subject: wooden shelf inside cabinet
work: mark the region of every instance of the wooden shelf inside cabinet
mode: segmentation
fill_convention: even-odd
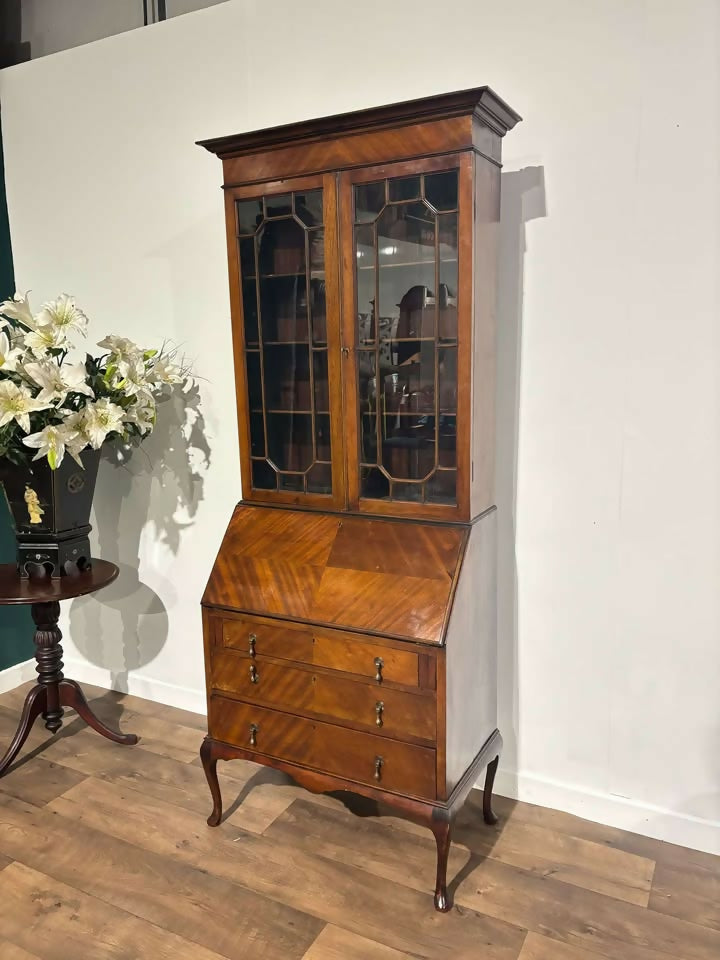
[[[434,831],[438,849],[435,907],[448,910],[447,861],[453,819],[479,775],[486,771],[483,815],[492,824],[491,793],[502,744],[496,718],[494,415],[495,379],[495,294],[502,138],[521,118],[489,86],[202,142],[222,160],[243,499],[233,513],[202,599],[208,702],[208,734],[200,752],[215,806],[208,822],[217,827],[223,814],[216,761],[242,757],[286,771],[311,791],[348,790],[385,802]]]

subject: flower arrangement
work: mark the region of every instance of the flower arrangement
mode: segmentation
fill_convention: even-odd
[[[69,295],[61,294],[56,300],[43,304],[39,312],[33,315],[26,295],[16,293],[13,299],[0,303],[0,457],[16,464],[26,464],[32,451],[34,461],[45,457],[52,471],[58,468],[67,452],[82,467],[81,452],[89,448],[98,450],[107,439],[117,438],[127,442],[139,441],[150,434],[155,426],[157,401],[172,385],[184,383],[190,374],[184,365],[177,363],[177,350],[144,349],[124,337],[108,336],[96,344],[104,351],[98,358],[86,353],[84,361],[78,358],[72,337],[87,335],[88,318]]]

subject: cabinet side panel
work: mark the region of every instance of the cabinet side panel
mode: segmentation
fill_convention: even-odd
[[[474,237],[473,298],[474,321],[473,330],[472,434],[471,516],[476,517],[495,503],[494,479],[495,463],[495,419],[497,254],[499,238],[500,204],[500,170],[497,165],[476,154],[474,159],[475,221]]]
[[[497,727],[497,645],[496,622],[496,525],[497,511],[493,509],[473,524],[461,571],[449,623],[446,644],[446,786],[449,795],[485,742]]]

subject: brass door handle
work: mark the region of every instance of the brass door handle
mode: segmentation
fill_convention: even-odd
[[[249,669],[250,681],[251,683],[256,684],[259,682],[259,675],[254,664],[252,664]]]
[[[383,721],[384,701],[377,701],[375,707],[376,720],[376,724],[379,728],[383,726]]]
[[[349,356],[349,349],[346,345],[341,348],[341,353],[344,359],[347,359]]]
[[[382,671],[384,664],[384,660],[380,657],[374,657],[374,665],[376,669],[375,681],[380,684],[383,680]]]
[[[249,646],[249,654],[251,657],[255,657],[256,653],[255,647],[257,639],[256,635],[254,633],[250,633],[248,638]]]
[[[250,736],[249,740],[250,746],[255,747],[257,744],[257,734],[259,729],[259,725],[255,723],[250,723]]]
[[[375,761],[374,778],[377,782],[381,780],[381,769],[383,765],[384,761],[382,756],[376,756]]]

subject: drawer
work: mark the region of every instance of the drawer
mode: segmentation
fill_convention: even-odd
[[[329,724],[287,714],[255,705],[213,696],[210,703],[209,730],[211,737],[259,754],[311,767],[326,773],[391,791],[429,799],[435,799],[435,750]]]
[[[227,620],[222,622],[222,646],[251,655],[265,656],[310,664],[359,675],[373,681],[379,676],[385,681],[417,687],[419,682],[418,655],[414,652],[387,646],[352,634],[334,633],[321,628],[281,622],[270,623],[247,618]]]
[[[240,619],[224,620],[222,627],[222,642],[224,647],[238,650],[251,655],[255,654],[277,658],[311,663],[313,654],[313,637],[311,629],[294,624],[277,623],[277,625],[249,619]]]
[[[219,649],[213,652],[211,667],[211,686],[215,689],[249,700],[294,712],[313,713],[363,726],[381,735],[399,739],[416,738],[434,742],[436,734],[436,705],[434,697],[379,686],[374,682],[366,683],[334,675],[267,661],[260,657],[252,658],[227,650]]]

